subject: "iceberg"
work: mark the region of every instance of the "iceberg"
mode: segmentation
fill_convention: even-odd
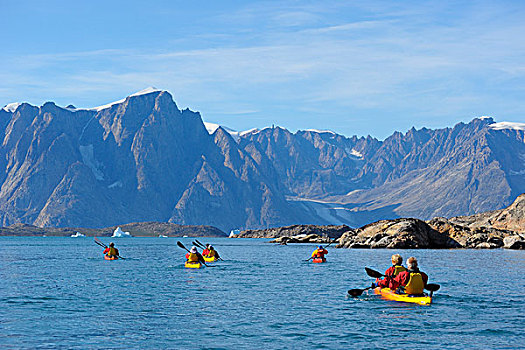
[[[76,238],[79,237],[86,237],[85,235],[79,232],[74,233],[76,234],[74,234],[70,236]]]
[[[128,232],[126,232],[122,231],[120,227],[117,227],[114,232],[112,236],[113,237],[119,238],[128,237],[132,237],[132,235]]]
[[[238,229],[234,229],[230,231],[229,239],[230,238],[231,238],[235,236],[236,235],[240,234],[240,230]]]

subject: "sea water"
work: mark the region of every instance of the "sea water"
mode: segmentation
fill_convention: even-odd
[[[0,348],[27,349],[41,348],[94,349],[179,349],[190,348],[213,349],[394,349],[405,348],[442,349],[509,349],[524,348],[525,308],[524,290],[525,252],[508,250],[396,250],[328,249],[327,264],[315,264],[305,261],[314,249],[314,245],[274,245],[258,239],[200,238],[201,242],[213,244],[225,260],[203,269],[184,269],[184,250],[175,245],[178,239],[190,248],[193,238],[113,238],[124,260],[105,261],[101,249],[91,238],[17,237],[1,237],[0,242]],[[393,253],[400,253],[405,259],[412,255],[418,258],[421,270],[430,275],[430,282],[442,285],[430,307],[385,301],[372,294],[353,299],[347,296],[347,289],[368,287],[373,280],[364,273],[365,265],[384,272]],[[109,238],[101,239],[108,245]]]

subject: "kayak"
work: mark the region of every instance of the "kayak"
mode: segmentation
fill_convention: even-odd
[[[104,255],[104,259],[107,260],[118,260],[118,256],[109,257],[108,255]]]
[[[203,265],[199,262],[192,262],[186,261],[185,263],[185,267],[188,268],[201,268],[202,266]]]
[[[425,294],[418,296],[414,296],[407,294],[398,294],[391,290],[392,289],[386,288],[377,287],[374,289],[374,293],[380,295],[383,299],[395,301],[400,302],[412,303],[422,305],[430,305],[432,302],[432,297]]]
[[[326,259],[324,258],[315,258],[311,260],[314,262],[312,263],[322,263],[326,262]]]
[[[203,256],[204,260],[207,262],[215,262],[217,259],[214,257]]]

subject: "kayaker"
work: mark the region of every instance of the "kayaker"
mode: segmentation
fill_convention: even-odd
[[[192,247],[189,252],[185,256],[188,262],[200,262],[204,264],[205,264],[205,262],[203,256],[198,252],[197,247],[193,246]]]
[[[321,259],[324,261],[326,261],[325,257],[324,256],[329,253],[328,252],[327,250],[323,248],[324,247],[320,245],[317,249],[313,251],[310,259],[320,258]]]
[[[391,281],[400,273],[407,270],[403,265],[402,267],[403,258],[398,254],[394,254],[391,258],[392,266],[387,269],[384,274],[385,278],[382,279],[378,278],[372,286],[373,287],[379,286],[383,288],[390,288]]]
[[[204,251],[203,254],[209,258],[213,258],[214,256],[216,260],[218,260],[220,259],[220,255],[219,254],[214,248],[212,245],[208,245],[208,247],[209,251],[207,255],[204,254]]]
[[[208,256],[210,252],[209,248],[210,246],[210,244],[206,244],[206,249],[203,250],[202,255],[204,256]]]
[[[390,289],[396,290],[396,292],[401,294],[404,293],[412,295],[419,295],[423,294],[426,285],[428,281],[428,275],[420,271],[418,267],[418,263],[416,257],[410,257],[407,261],[407,266],[408,270],[400,272],[396,277],[392,280]]]
[[[103,251],[103,255],[104,254],[111,258],[114,257],[119,257],[119,253],[118,249],[114,247],[114,243],[112,241],[107,248]]]

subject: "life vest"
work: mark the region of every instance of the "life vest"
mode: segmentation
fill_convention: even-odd
[[[213,249],[209,251],[207,256],[210,258],[215,257],[216,255],[216,251]]]
[[[395,265],[394,271],[393,273],[393,277],[396,277],[399,273],[408,270],[403,266],[399,265]]]
[[[417,272],[410,272],[410,277],[408,282],[405,287],[404,285],[404,290],[406,294],[412,294],[414,295],[423,294],[424,288],[424,282],[421,273]]]
[[[109,251],[108,251],[107,255],[111,256],[115,256],[118,255],[116,248],[112,247],[109,247]]]
[[[315,258],[324,258],[324,256],[327,252],[327,251],[323,249],[324,250],[320,250],[316,249],[312,254],[312,257]]]
[[[187,261],[190,262],[198,262],[199,260],[199,258],[197,254],[195,253],[190,253],[188,257],[187,256]]]

